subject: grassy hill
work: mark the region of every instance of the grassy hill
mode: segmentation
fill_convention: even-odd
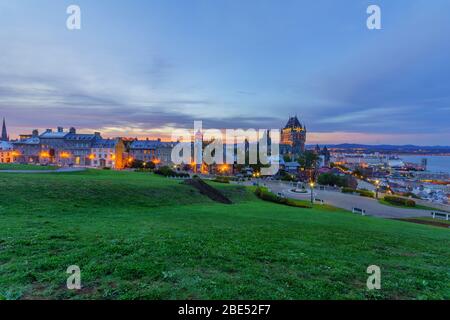
[[[261,201],[242,187],[215,183],[235,204],[225,205],[215,203],[192,188],[177,181],[143,173],[128,173],[104,171],[89,171],[81,173],[21,174],[0,174],[0,297],[11,299],[49,298],[160,299],[376,299],[428,298],[450,299],[450,231],[423,225],[359,216],[334,208],[316,206],[312,209],[293,208]],[[83,290],[76,292],[65,289],[67,267],[71,265],[80,265]],[[382,269],[382,290],[372,292],[366,291],[367,267],[374,264]]]

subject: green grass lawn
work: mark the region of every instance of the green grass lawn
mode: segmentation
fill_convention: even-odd
[[[54,170],[58,168],[55,166],[45,166],[26,164],[18,164],[4,163],[0,163],[0,170]]]
[[[34,174],[0,175],[0,296],[7,299],[88,299],[92,298],[113,299],[433,299],[450,299],[450,230],[412,223],[355,215],[335,208],[315,205],[312,209],[296,208],[260,201],[243,186],[212,183],[234,201],[233,205],[217,204],[178,181],[148,174],[90,170],[85,172],[38,175]],[[382,271],[382,290],[374,292],[366,290],[367,270],[368,265],[379,265]],[[77,264],[81,269],[82,291],[66,290],[66,268]]]

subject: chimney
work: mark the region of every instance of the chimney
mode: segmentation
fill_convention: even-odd
[[[60,134],[61,133],[63,132],[63,127],[58,127],[57,130]]]
[[[52,131],[52,129],[46,129],[45,133],[51,133]]]
[[[38,136],[39,134],[38,130],[36,129],[35,128],[32,132],[32,137],[34,138]]]
[[[101,133],[99,132],[94,132],[95,137],[97,138],[101,138]]]
[[[70,133],[72,134],[76,134],[76,129],[73,127],[72,126],[69,130]]]

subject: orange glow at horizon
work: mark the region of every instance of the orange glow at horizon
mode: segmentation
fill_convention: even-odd
[[[311,131],[307,133],[306,144],[310,145],[319,144],[332,144],[349,143],[372,144],[404,144],[427,145],[427,141],[432,141],[436,139],[442,139],[442,134],[423,133],[419,135],[415,134],[393,133],[394,134],[382,133],[348,132],[344,131],[316,132]],[[133,139],[137,138],[143,140],[147,139],[152,140],[160,139],[164,142],[172,142],[171,135],[176,127],[169,127],[153,128],[149,130],[136,127],[103,127],[97,128],[94,127],[90,128],[77,128],[77,133],[91,133],[96,131],[100,132],[104,138],[113,138],[122,137],[125,139]],[[18,127],[14,127],[11,131],[15,133],[20,132],[27,132],[30,128]],[[39,129],[40,132],[45,129]],[[192,128],[187,130],[194,130]]]

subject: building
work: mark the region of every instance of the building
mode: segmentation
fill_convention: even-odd
[[[1,139],[0,140],[3,141],[9,141],[9,136],[8,136],[6,127],[5,118],[3,118],[2,131],[1,135]]]
[[[15,157],[17,154],[13,149],[13,145],[7,141],[0,141],[0,163],[11,163],[15,161]]]
[[[91,166],[95,167],[116,169],[119,170],[125,168],[125,161],[124,157],[125,151],[125,145],[121,138],[117,138],[115,139],[101,139],[95,141],[92,147],[91,152],[89,157],[91,161]]]
[[[170,142],[162,142],[160,139],[156,140],[150,140],[136,140],[131,143],[129,149],[129,155],[131,159],[139,160],[145,162],[152,162],[157,165],[163,166],[164,165],[172,165],[171,156],[172,149],[174,146],[174,144]]]
[[[41,151],[40,141],[39,136],[38,130],[33,130],[32,135],[21,135],[18,141],[12,142],[14,150],[17,154],[15,162],[26,164],[29,163],[36,164],[40,162],[39,156]]]
[[[38,130],[33,130],[31,135],[21,134],[19,140],[12,142],[15,154],[15,161],[21,163],[29,163],[52,164],[62,166],[81,166],[118,169],[123,169],[125,165],[125,146],[122,139],[103,139],[98,131],[92,134],[81,134],[77,133],[75,128],[71,128],[66,132],[62,127],[58,127],[56,131],[48,129],[40,135]]]
[[[294,157],[305,151],[306,135],[307,131],[306,126],[302,125],[296,116],[290,117],[285,127],[281,131],[280,154],[284,155],[288,155]]]
[[[300,164],[298,162],[294,161],[295,162],[285,162],[284,165],[284,170],[289,173],[294,174],[298,174],[300,170]]]
[[[327,147],[325,146],[321,149],[319,145],[316,145],[314,152],[318,155],[319,159],[319,167],[326,167],[330,166],[331,155]]]
[[[91,151],[95,143],[103,139],[98,131],[93,134],[80,134],[76,133],[76,129],[72,127],[66,132],[62,127],[58,127],[56,132],[49,128],[39,136],[40,144],[41,148],[39,156],[40,163],[47,164],[52,164],[64,166],[91,166],[91,159],[92,161]]]

